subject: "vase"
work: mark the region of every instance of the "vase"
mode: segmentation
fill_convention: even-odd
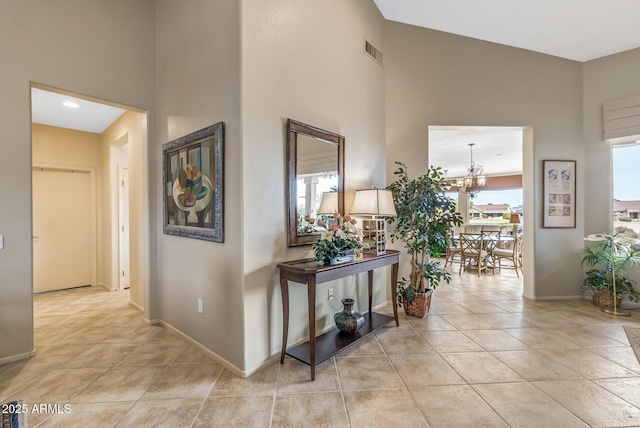
[[[346,250],[344,255],[342,256],[338,256],[333,258],[325,259],[324,262],[325,265],[333,265],[350,261],[354,261],[354,250],[350,249],[352,250]]]
[[[334,319],[337,327],[341,332],[352,334],[356,333],[364,324],[364,316],[360,313],[352,310],[355,300],[350,298],[341,299],[343,306],[343,311],[339,312],[334,315]]]
[[[427,316],[430,309],[431,300],[433,289],[428,289],[423,293],[415,293],[415,299],[411,302],[403,301],[403,307],[406,314],[412,316],[423,318]]]

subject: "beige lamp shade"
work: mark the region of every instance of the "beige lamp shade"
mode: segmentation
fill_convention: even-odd
[[[393,200],[393,195],[391,190],[373,188],[371,189],[356,190],[350,213],[352,215],[388,216],[395,216],[396,212]]]
[[[338,210],[338,192],[323,192],[321,200],[320,205],[317,211],[318,214],[329,215],[334,215]]]

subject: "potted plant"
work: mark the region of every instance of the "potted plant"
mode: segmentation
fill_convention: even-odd
[[[402,242],[411,257],[409,279],[402,277],[398,284],[397,304],[404,307],[405,313],[423,318],[429,313],[432,292],[442,280],[450,283],[451,275],[440,267],[440,263],[430,259],[432,255],[439,256],[442,248],[446,248],[446,234],[454,227],[462,224],[462,215],[455,211],[455,202],[444,195],[448,183],[441,168],[431,166],[425,174],[414,179],[408,177],[406,164],[399,162],[395,162],[399,167],[394,174],[397,178],[395,182],[386,187],[392,191],[397,215],[386,220],[395,227],[390,233],[391,242],[397,239]]]
[[[334,216],[334,220],[321,235],[320,239],[311,246],[315,253],[315,261],[321,261],[326,265],[331,265],[348,261],[353,260],[355,254],[362,246],[362,233],[360,229],[355,226],[358,220],[352,219],[349,215],[342,217],[340,213],[336,212]]]
[[[630,301],[638,302],[640,294],[634,290],[634,283],[626,277],[626,268],[640,266],[640,253],[633,251],[628,243],[615,241],[616,235],[602,235],[603,240],[598,241],[582,250],[583,257],[580,265],[589,267],[582,285],[582,291],[591,291],[594,306],[613,306],[613,280],[615,276],[616,302],[616,307],[620,307],[621,297],[627,297]]]

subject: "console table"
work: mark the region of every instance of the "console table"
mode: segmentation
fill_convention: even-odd
[[[284,363],[285,353],[310,366],[311,372],[311,380],[315,380],[315,369],[316,365],[328,359],[341,350],[393,320],[399,326],[397,305],[395,301],[399,259],[399,251],[387,250],[385,254],[379,255],[367,253],[357,257],[352,261],[329,266],[320,264],[312,259],[307,259],[281,263],[277,265],[280,272],[280,282],[283,306],[283,337],[280,363]],[[315,315],[316,301],[316,285],[325,282],[368,271],[368,313],[364,314],[365,322],[362,328],[354,334],[346,334],[341,332],[336,328],[316,338],[316,319]],[[289,324],[289,281],[307,285],[308,297],[308,317],[309,341],[295,347],[287,351],[287,340]],[[373,277],[373,270],[387,265],[392,265],[391,278],[391,289],[394,313],[394,317],[378,314],[372,312]]]

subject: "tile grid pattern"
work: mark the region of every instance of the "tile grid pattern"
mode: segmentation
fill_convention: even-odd
[[[640,311],[634,310],[630,318],[615,318],[602,313],[588,301],[530,301],[520,298],[522,284],[512,271],[504,270],[499,274],[481,276],[454,273],[452,284],[440,286],[434,295],[431,314],[424,320],[401,315],[401,327],[387,326],[317,367],[315,382],[309,382],[309,367],[287,357],[283,365],[274,364],[245,379],[239,378],[163,327],[144,325],[140,313],[128,306],[128,294],[88,288],[39,295],[34,298],[37,357],[0,366],[0,402],[22,400],[29,405],[29,427],[117,426],[224,427],[349,426],[454,426],[640,426],[640,365],[625,331],[640,332]],[[389,314],[393,311],[389,305],[380,311]]]

